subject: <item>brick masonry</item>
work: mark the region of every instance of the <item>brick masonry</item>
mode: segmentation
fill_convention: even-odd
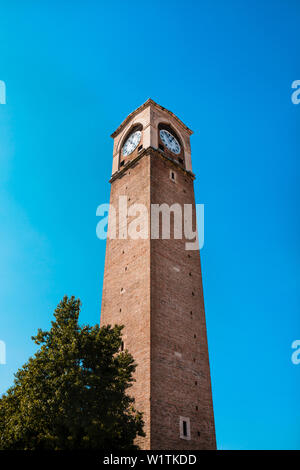
[[[136,381],[129,392],[135,397],[136,408],[144,413],[146,438],[136,439],[142,449],[173,450],[216,449],[216,444],[209,363],[199,250],[185,251],[185,239],[151,240],[149,235],[147,240],[107,239],[101,315],[101,324],[124,324],[124,344],[137,362]],[[162,152],[149,147],[140,155],[136,154],[126,166],[112,175],[110,203],[118,210],[118,199],[121,194],[128,197],[128,206],[134,203],[143,203],[147,208],[150,215],[150,204],[191,204],[195,207],[193,175]],[[190,440],[180,438],[180,417],[190,418]],[[175,182],[170,179],[170,170],[175,173]]]

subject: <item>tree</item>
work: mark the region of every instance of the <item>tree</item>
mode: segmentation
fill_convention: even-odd
[[[132,357],[127,351],[120,351],[122,340],[121,333],[123,326],[79,326],[78,321],[81,303],[79,299],[64,297],[56,309],[50,331],[39,330],[36,336],[31,338],[41,347],[15,375],[14,384],[0,400],[0,449],[24,449],[28,450],[49,449],[63,450],[84,449],[137,449],[133,441],[137,435],[144,437],[142,415],[134,409],[134,399],[127,395],[127,389],[132,385],[134,371],[136,366]]]

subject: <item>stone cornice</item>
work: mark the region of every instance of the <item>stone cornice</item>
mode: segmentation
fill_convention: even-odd
[[[120,169],[114,173],[108,183],[111,183],[117,179],[123,177],[127,170],[135,166],[138,162],[140,160],[145,156],[150,155],[155,155],[166,160],[170,161],[175,167],[183,172],[193,180],[196,178],[195,174],[188,170],[184,168],[177,162],[171,158],[165,155],[162,151],[155,149],[151,147],[146,148],[148,149],[143,149],[137,156],[136,158],[130,161],[126,164]]]
[[[126,118],[120,125],[111,135],[112,138],[115,138],[127,124],[130,120],[144,109],[151,105],[162,111],[166,112],[167,113],[175,119],[179,125],[185,129],[188,133],[190,135],[194,132],[186,126],[174,113],[168,110],[157,103],[150,98],[148,100],[135,110],[126,117]]]

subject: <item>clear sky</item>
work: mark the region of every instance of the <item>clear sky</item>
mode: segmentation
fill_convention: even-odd
[[[299,156],[300,105],[291,104],[292,82],[300,78],[299,45],[300,2],[291,0],[120,1],[56,1],[0,1],[0,80],[6,81],[7,105],[0,105],[0,338],[7,345],[7,365],[0,365],[0,392],[4,392],[13,381],[13,374],[35,350],[30,338],[38,328],[49,329],[53,310],[64,294],[79,296],[83,304],[81,322],[99,323],[105,242],[96,239],[96,206],[109,201],[112,143],[110,135],[127,115],[150,97],[179,116],[195,132],[191,139],[197,203],[205,203],[205,244],[201,251],[217,440],[219,449],[300,449],[300,367],[291,363],[292,341],[300,339]]]

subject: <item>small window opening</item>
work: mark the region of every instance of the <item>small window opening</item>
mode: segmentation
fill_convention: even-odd
[[[124,343],[122,340],[121,345],[121,351],[124,351]]]
[[[120,163],[121,168],[123,166],[124,166],[125,161],[123,159]]]
[[[182,165],[183,163],[183,159],[182,158],[178,158],[178,160]]]
[[[186,438],[187,434],[187,422],[185,421],[183,421],[183,434]]]
[[[170,174],[169,176],[171,180],[171,181],[176,182],[176,173],[174,171],[170,170]]]
[[[138,151],[141,151],[143,149],[143,145],[141,145],[138,147]]]
[[[180,437],[181,439],[190,440],[191,438],[190,423],[190,419],[186,417],[180,417]]]
[[[164,151],[164,146],[161,144],[159,144],[159,149],[163,151]]]

